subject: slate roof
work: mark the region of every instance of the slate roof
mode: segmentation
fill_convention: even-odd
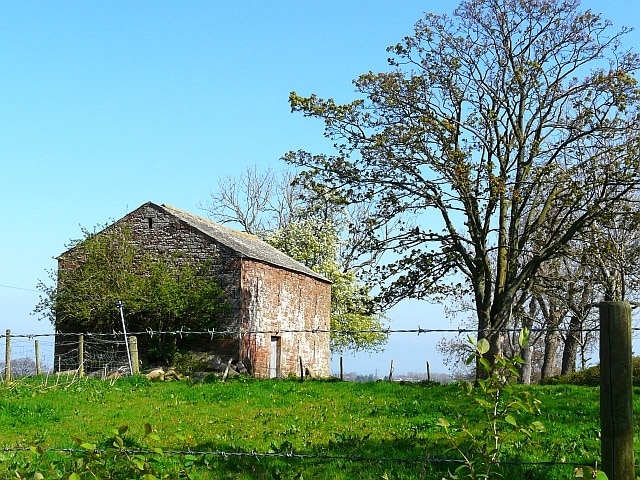
[[[328,279],[253,235],[235,230],[207,219],[165,204],[159,206],[149,202],[153,206],[175,217],[219,243],[236,252],[239,256],[266,263],[310,276],[329,283]]]

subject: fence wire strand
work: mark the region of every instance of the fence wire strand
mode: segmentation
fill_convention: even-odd
[[[471,328],[439,328],[435,329],[418,327],[405,329],[343,329],[337,330],[333,329],[239,329],[209,330],[156,330],[149,329],[142,331],[131,331],[126,334],[135,336],[146,335],[152,336],[157,335],[188,336],[193,335],[224,336],[262,334],[300,333],[350,335],[358,333],[367,333],[388,335],[397,333],[420,334],[442,333],[469,334],[478,334],[480,330]],[[76,337],[82,333],[86,337],[112,337],[125,334],[121,332],[115,331],[110,333],[79,332],[59,332],[31,334],[10,334],[10,338],[21,338],[34,339],[44,337]],[[600,331],[599,327],[577,329],[565,328],[534,328],[527,329],[532,333],[547,333],[551,332],[568,333],[591,333]],[[485,329],[480,332],[485,334],[496,333],[519,333],[523,328],[504,328],[502,329]],[[640,331],[640,327],[632,327],[632,331]],[[0,339],[7,338],[7,334],[0,334]]]
[[[387,463],[396,462],[420,464],[425,463],[441,464],[445,463],[456,464],[464,464],[464,459],[444,458],[427,454],[423,457],[372,457],[352,455],[304,454],[290,451],[284,452],[258,452],[254,451],[248,452],[239,451],[205,450],[165,450],[159,451],[144,449],[95,449],[91,450],[74,448],[60,448],[50,447],[39,450],[41,452],[78,454],[84,454],[88,453],[104,455],[114,453],[122,453],[128,455],[179,456],[188,455],[207,456],[225,458],[275,458],[307,460],[361,462],[383,462]],[[561,466],[576,467],[601,463],[599,459],[590,462],[580,461],[501,461],[500,464],[514,466],[543,466],[554,467]],[[4,447],[0,450],[4,453],[18,453],[33,452],[33,447]]]

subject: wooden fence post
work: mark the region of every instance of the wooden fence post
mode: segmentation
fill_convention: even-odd
[[[600,326],[600,419],[601,431],[602,469],[609,479],[620,480],[635,480],[633,431],[632,388],[631,310],[629,302],[601,302],[599,306]]]
[[[393,359],[391,359],[389,375],[388,380],[390,382],[394,381],[393,380],[393,373],[394,369],[393,364],[394,363]]]
[[[41,365],[40,353],[39,342],[40,341],[36,340],[34,342],[35,357],[35,361],[36,375],[39,375],[38,376],[42,374]]]
[[[138,352],[137,337],[132,335],[128,337],[129,349],[130,353],[131,365],[131,375],[135,375],[139,374],[139,359]]]
[[[344,379],[343,361],[343,357],[341,356],[340,355],[340,360],[339,364],[340,368],[340,380],[343,381]]]
[[[6,329],[6,338],[5,361],[5,380],[7,383],[11,382],[11,333],[10,329]]]
[[[303,366],[303,361],[301,356],[299,356],[300,377],[300,382],[304,382],[305,372]]]
[[[84,338],[83,334],[79,334],[78,347],[78,362],[79,364],[77,372],[79,377],[83,377],[85,372],[84,371]]]

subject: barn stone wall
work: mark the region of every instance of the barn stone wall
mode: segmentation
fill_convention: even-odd
[[[278,377],[299,373],[299,358],[314,376],[329,376],[330,366],[329,333],[330,291],[330,284],[306,275],[242,257],[236,252],[210,238],[199,230],[149,202],[128,214],[115,224],[130,229],[140,255],[148,253],[171,254],[178,252],[190,261],[209,261],[211,266],[210,274],[225,291],[231,308],[227,317],[220,322],[229,330],[324,330],[324,333],[292,332],[236,335],[226,338],[208,339],[200,349],[214,352],[224,358],[248,362],[255,375],[262,378],[271,376],[271,339],[277,338],[280,349]],[[78,251],[70,250],[59,258],[59,269],[72,268],[79,260]]]
[[[173,254],[178,253],[190,262],[210,262],[210,269],[208,273],[225,292],[230,309],[225,317],[218,320],[218,330],[223,328],[233,330],[239,327],[238,320],[241,316],[240,287],[240,261],[235,252],[211,239],[200,231],[151,204],[145,204],[117,222],[130,228],[133,237],[140,246],[140,251],[144,253]],[[240,341],[236,336],[228,337],[216,336],[212,338],[202,337],[191,342],[191,347],[200,350],[212,351],[224,358],[229,357],[236,360],[239,355]]]
[[[278,268],[256,261],[244,260],[241,275],[243,303],[243,323],[251,330],[266,331],[270,332],[245,336],[243,348],[246,355],[250,358],[256,376],[261,377],[296,375],[300,372],[300,359],[313,376],[328,377],[330,373],[329,317],[331,288],[330,284],[299,273]],[[280,347],[278,370],[272,363],[273,356],[271,348]],[[286,330],[305,330],[298,332],[290,332]],[[321,333],[313,330],[324,330]],[[278,341],[272,343],[272,338]]]

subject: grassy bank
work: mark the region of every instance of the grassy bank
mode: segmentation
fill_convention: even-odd
[[[434,385],[387,383],[361,383],[236,380],[224,383],[152,383],[140,378],[126,378],[111,384],[92,379],[53,385],[37,378],[0,387],[0,448],[0,471],[4,478],[16,478],[15,471],[31,475],[44,470],[44,478],[69,478],[69,471],[85,472],[93,461],[96,471],[100,468],[123,468],[122,478],[142,478],[145,473],[168,478],[438,478],[458,465],[444,460],[457,459],[455,452],[449,451],[437,421],[441,416],[458,426],[473,426],[481,421],[480,412],[456,384]],[[563,385],[529,387],[542,402],[540,419],[547,431],[533,440],[519,439],[508,456],[507,478],[552,479],[572,479],[573,463],[591,464],[600,457],[598,389]],[[74,452],[55,452],[59,449],[70,449]],[[36,446],[27,452],[19,449]],[[124,472],[126,462],[131,472]]]

